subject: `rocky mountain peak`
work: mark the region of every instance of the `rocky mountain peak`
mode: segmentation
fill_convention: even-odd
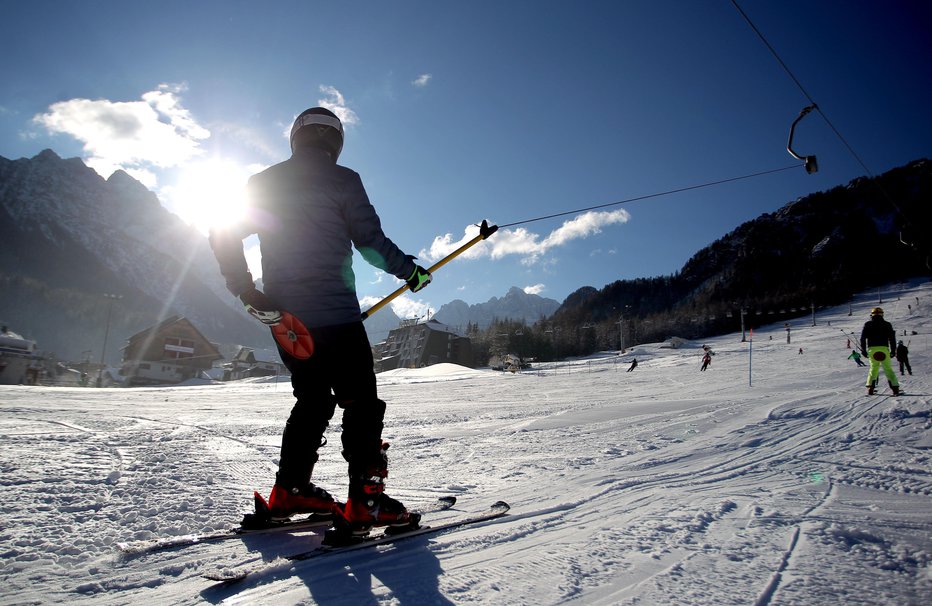
[[[495,320],[514,320],[532,323],[550,315],[561,305],[558,301],[527,293],[522,288],[512,286],[502,298],[493,297],[485,303],[470,305],[458,299],[442,306],[434,316],[440,322],[463,329],[469,324],[475,324],[482,328],[488,327]]]
[[[122,170],[105,180],[77,158],[65,160],[49,149],[29,159],[9,160],[0,158],[0,218],[5,224],[5,236],[0,242],[0,279],[7,294],[0,303],[0,317],[58,355],[76,358],[99,340],[103,318],[96,317],[102,293],[121,294],[124,298],[114,308],[116,343],[120,343],[121,329],[127,336],[157,323],[164,314],[186,315],[207,337],[220,342],[258,343],[266,335],[232,305],[234,301],[225,288],[204,236],[162,207],[154,194]],[[118,355],[119,344],[109,352]]]

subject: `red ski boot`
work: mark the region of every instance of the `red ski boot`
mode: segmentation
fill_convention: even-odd
[[[341,526],[352,535],[358,536],[367,534],[372,527],[382,526],[399,527],[416,527],[419,516],[408,511],[402,503],[384,494],[384,480],[387,476],[387,456],[385,452],[389,446],[387,442],[382,442],[380,463],[362,470],[354,469],[351,462],[349,497],[342,509],[337,508],[337,521],[342,522]]]
[[[287,519],[294,515],[306,513],[317,514],[328,514],[334,511],[336,504],[332,496],[325,490],[310,483],[302,487],[294,487],[289,490],[277,483],[274,486],[268,501],[271,518],[275,520]]]

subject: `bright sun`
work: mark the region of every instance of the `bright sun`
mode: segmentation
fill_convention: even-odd
[[[241,217],[245,206],[245,188],[247,180],[253,171],[232,161],[220,159],[211,159],[190,164],[182,171],[174,186],[170,187],[170,195],[174,212],[187,222],[206,234],[210,227],[227,224]]]

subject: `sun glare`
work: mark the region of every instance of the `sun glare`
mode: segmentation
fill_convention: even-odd
[[[245,185],[251,173],[248,168],[228,160],[213,159],[189,164],[181,173],[170,193],[174,211],[184,220],[206,234],[210,228],[228,224],[241,217],[245,207]]]

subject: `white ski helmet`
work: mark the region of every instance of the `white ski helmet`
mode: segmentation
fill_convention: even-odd
[[[290,141],[292,152],[298,147],[310,146],[319,148],[329,153],[334,162],[336,162],[343,148],[343,126],[338,117],[328,109],[320,107],[314,107],[304,111],[296,118],[291,130]]]

